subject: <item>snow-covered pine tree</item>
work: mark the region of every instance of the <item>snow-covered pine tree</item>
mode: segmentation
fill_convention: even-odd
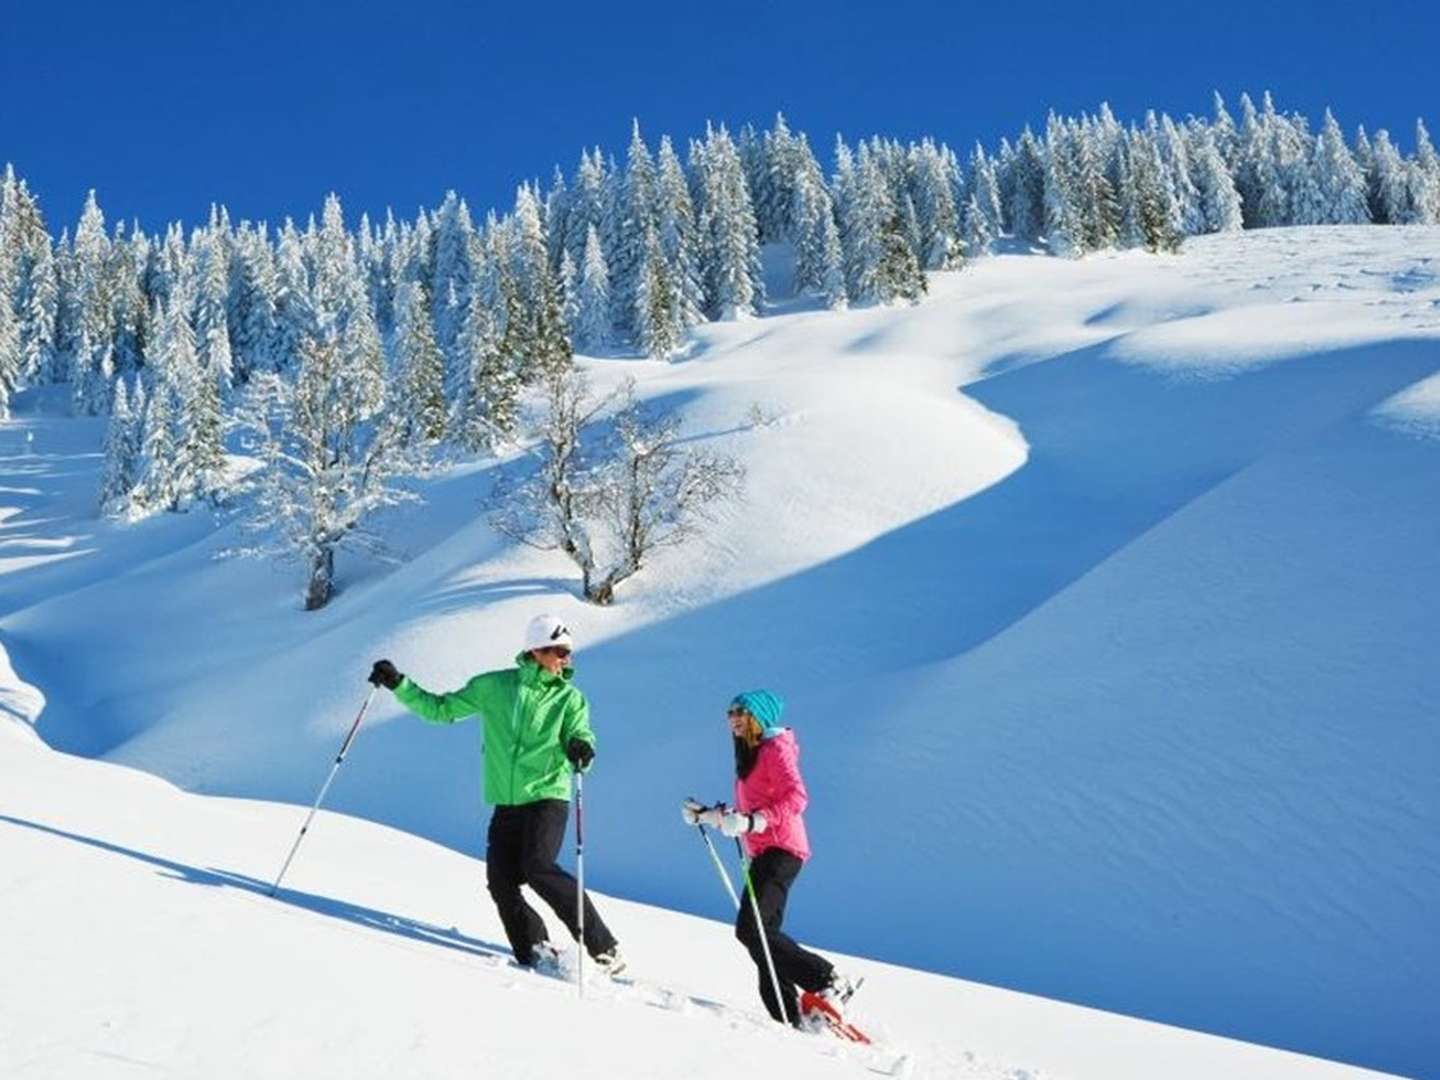
[[[69,380],[80,337],[81,325],[73,248],[68,229],[62,229],[61,235],[55,246],[53,259],[56,285],[55,328],[55,350],[47,383],[65,383]]]
[[[1131,163],[1130,139],[1126,137],[1116,149],[1115,172],[1115,189],[1121,215],[1118,243],[1122,249],[1132,249],[1146,247],[1146,238],[1142,220],[1139,193],[1137,189],[1135,173]]]
[[[876,270],[876,299],[881,303],[891,303],[901,299],[916,304],[927,291],[927,281],[906,235],[900,212],[895,210],[884,224],[881,234],[881,258]]]
[[[474,227],[467,204],[453,190],[448,192],[434,215],[433,232],[433,256],[429,250],[416,253],[421,266],[429,268],[428,294],[432,299],[437,343],[446,362],[446,386],[454,389],[465,377],[464,361],[460,358],[456,344],[473,293],[474,271],[472,256],[474,241]]]
[[[964,210],[963,221],[965,254],[969,258],[981,257],[989,253],[996,236],[992,229],[988,214],[982,209],[979,194],[972,190],[968,196]]]
[[[1275,182],[1261,194],[1261,218],[1273,225],[1296,224],[1302,200],[1313,205],[1318,204],[1318,186],[1314,181],[1311,166],[1313,142],[1303,118],[1281,116],[1275,109],[1271,95],[1267,92],[1264,99],[1264,122],[1269,135],[1271,147],[1270,159],[1274,170]]]
[[[298,368],[300,343],[317,332],[316,315],[310,296],[309,272],[305,262],[302,238],[288,217],[280,233],[276,256],[276,285],[274,327],[270,348],[271,365],[276,372],[293,372]]]
[[[189,313],[196,306],[189,283],[182,281],[175,286],[162,314],[159,332],[159,368],[173,405],[174,461],[169,477],[172,485],[172,499],[166,509],[182,510],[194,499],[217,501],[223,495],[225,483],[224,426],[221,391],[228,374],[200,355]],[[161,396],[158,385],[153,396]]]
[[[1414,209],[1416,224],[1440,224],[1440,160],[1423,119],[1416,119],[1416,154],[1410,165],[1411,202]]]
[[[897,206],[900,215],[902,234],[919,264],[924,249],[916,210],[912,199],[908,191],[903,191],[897,201]]]
[[[157,379],[152,383],[149,393],[130,407],[140,426],[140,446],[134,482],[127,503],[126,512],[131,518],[175,509],[179,499],[175,447],[173,392],[167,381]],[[152,342],[154,348],[159,349],[158,338],[163,332],[163,317],[161,326]]]
[[[136,483],[137,419],[131,412],[125,378],[118,378],[116,382],[103,450],[103,460],[98,505],[102,514],[119,514],[125,510],[130,494]]]
[[[971,154],[967,202],[973,199],[977,210],[984,218],[979,230],[989,237],[986,246],[1000,235],[1003,216],[993,162],[986,155],[982,146],[977,142]],[[985,253],[969,246],[969,241],[979,235],[966,223],[967,253],[972,255]]]
[[[228,317],[230,285],[229,280],[229,260],[221,236],[207,233],[197,238],[194,260],[196,271],[195,279],[194,326],[199,365],[202,370],[213,373],[221,391],[228,391],[234,380]]]
[[[332,192],[326,199],[319,228],[313,231],[311,307],[314,318],[314,339],[325,354],[323,367],[328,373],[333,365],[338,365],[336,377],[352,398],[347,408],[355,415],[367,419],[377,413],[384,403],[384,363],[383,350],[367,295],[365,282],[355,258],[353,240],[345,228],[340,200]]]
[[[1129,162],[1135,190],[1135,213],[1145,248],[1152,252],[1178,251],[1182,238],[1179,226],[1179,210],[1166,177],[1156,141],[1137,130],[1129,138]]]
[[[503,354],[495,322],[487,304],[473,303],[462,332],[461,346],[469,360],[470,374],[452,423],[453,435],[460,445],[473,452],[489,452],[513,435],[518,425],[518,403],[520,379]]]
[[[127,238],[123,225],[117,225],[111,244],[106,269],[107,282],[105,289],[111,304],[109,321],[112,328],[114,376],[127,376],[139,369],[145,339],[148,333],[148,302],[143,292],[141,274],[147,261],[150,244],[147,237],[137,229]]]
[[[824,262],[824,269],[821,287],[821,294],[829,310],[842,310],[848,307],[843,251],[834,213],[826,213],[822,219]]]
[[[830,190],[833,210],[842,247],[842,253],[847,280],[847,291],[851,289],[853,282],[849,280],[850,267],[849,256],[852,242],[849,234],[854,212],[854,206],[857,178],[854,156],[842,136],[837,134],[834,153],[835,159],[835,170],[831,177]]]
[[[590,225],[588,230],[583,253],[583,260],[579,282],[576,345],[584,351],[591,352],[607,348],[610,342],[610,305],[608,271],[596,226]]]
[[[745,172],[738,150],[725,128],[709,128],[700,161],[702,168],[702,202],[700,211],[702,264],[710,315],[720,319],[735,319],[757,314],[764,301],[758,235]]]
[[[4,231],[0,229],[0,419],[8,419],[10,399],[22,382],[23,350],[20,320],[16,312],[16,295],[18,291],[18,276],[14,262],[5,256],[4,245],[9,241]]]
[[[1315,151],[1313,171],[1320,201],[1320,212],[1316,223],[1361,224],[1370,222],[1364,175],[1345,143],[1343,133],[1328,107]]]
[[[446,434],[445,362],[436,341],[433,316],[427,290],[422,282],[406,282],[401,287],[396,299],[397,315],[394,352],[401,389],[397,426],[399,439],[409,449],[421,448],[438,443]]]
[[[1270,140],[1265,125],[1248,94],[1242,94],[1240,100],[1241,120],[1234,144],[1232,170],[1236,187],[1241,197],[1244,224],[1246,228],[1257,228],[1266,224],[1262,205],[1267,191],[1275,185],[1276,179]]]
[[[533,360],[539,349],[534,336],[536,323],[526,310],[525,298],[520,294],[512,271],[508,265],[502,267],[499,277],[500,310],[497,325],[501,358],[507,369],[515,372],[522,383],[528,383],[538,376]],[[501,235],[506,231],[506,223],[502,223],[498,230]],[[503,242],[497,242],[497,247],[503,248]]]
[[[616,198],[613,226],[613,244],[607,255],[610,283],[613,323],[622,333],[636,334],[635,299],[645,255],[646,227],[654,228],[657,220],[657,175],[654,161],[642,136],[637,118],[633,123],[625,173]]]
[[[880,280],[880,267],[887,254],[886,232],[893,218],[899,239],[904,243],[903,224],[895,207],[883,172],[869,144],[861,143],[847,185],[846,215],[841,230],[845,245],[847,290],[852,300],[858,303],[885,302],[892,298],[891,283]]]
[[[957,179],[945,154],[929,139],[924,139],[910,154],[914,197],[921,236],[922,266],[930,270],[947,270],[957,268],[962,259],[961,220],[955,197]]]
[[[114,369],[111,297],[108,292],[107,265],[111,247],[105,231],[104,218],[92,189],[88,194],[74,238],[73,247],[78,333],[75,350],[70,359],[71,400],[74,411],[79,415],[97,415],[108,406],[111,394],[110,379]]]
[[[1290,208],[1289,223],[1295,225],[1316,225],[1329,223],[1330,206],[1327,196],[1321,185],[1320,171],[1323,166],[1323,142],[1318,136],[1306,156],[1303,165],[1293,170],[1290,191]]]
[[[28,277],[22,284],[21,308],[22,374],[26,380],[39,383],[48,382],[55,378],[56,360],[56,323],[58,307],[58,281],[49,236],[44,233],[42,241],[37,247]]]
[[[653,227],[646,227],[645,253],[641,266],[641,273],[635,296],[636,310],[633,318],[638,346],[642,354],[653,359],[667,360],[678,351],[683,340],[675,310],[678,301],[677,292],[670,269]]]
[[[1178,226],[1181,235],[1196,235],[1206,231],[1205,215],[1199,190],[1193,176],[1194,166],[1189,157],[1188,147],[1180,129],[1168,115],[1162,115],[1157,120],[1152,110],[1147,117],[1147,129],[1152,127],[1165,177],[1177,206]]]
[[[704,290],[701,278],[698,230],[687,178],[668,136],[663,136],[657,158],[657,236],[668,267],[668,275],[675,291],[674,317],[676,332],[682,339],[694,327],[704,321]]]
[[[1076,178],[1076,165],[1071,136],[1066,124],[1052,112],[1047,123],[1044,184],[1045,238],[1052,254],[1062,257],[1078,257],[1084,254],[1086,241]]]
[[[579,327],[579,282],[578,271],[568,251],[561,248],[559,275],[559,282],[562,299],[562,312],[567,333],[573,344],[577,339]]]
[[[563,254],[566,250],[565,244],[570,206],[570,193],[562,170],[556,165],[553,172],[552,182],[542,204],[542,218],[545,228],[550,270],[556,274],[560,272]]]
[[[1098,250],[1115,246],[1118,237],[1120,213],[1112,185],[1106,174],[1106,164],[1102,143],[1103,133],[1096,123],[1088,118],[1074,129],[1074,175],[1083,234],[1084,250]]]
[[[1202,232],[1212,233],[1238,230],[1244,227],[1240,197],[1222,154],[1207,126],[1199,122],[1188,125],[1187,134],[1192,179],[1195,183],[1203,225]]]
[[[564,311],[564,298],[558,277],[547,268],[541,282],[541,287],[536,314],[534,369],[540,379],[547,378],[572,366],[574,353]]]
[[[231,265],[231,278],[227,316],[227,326],[233,342],[233,362],[235,382],[240,383],[247,381],[252,371],[277,369],[271,353],[276,331],[276,305],[277,283],[274,259],[264,227],[254,231],[242,224]]]
[[[1400,225],[1413,223],[1417,215],[1413,205],[1407,165],[1384,128],[1375,133],[1372,144],[1372,175],[1369,179],[1369,187],[1373,194],[1372,212],[1375,223]]]
[[[21,328],[21,242],[18,218],[18,185],[12,168],[8,164],[0,181],[0,419],[8,418],[10,398],[21,383],[24,363],[24,352]]]
[[[1046,180],[1047,168],[1044,152],[1028,126],[1024,130],[1016,146],[1014,168],[1014,192],[1008,213],[1014,235],[1018,238],[1032,242],[1038,241],[1046,232]]]
[[[996,183],[1001,212],[1001,231],[1009,230],[1011,226],[1009,215],[1015,194],[1015,151],[1008,138],[1002,136],[994,161]]]
[[[1227,109],[1222,96],[1218,91],[1213,91],[1213,105],[1214,119],[1209,125],[1205,125],[1217,150],[1229,171],[1233,172],[1238,163],[1239,147],[1239,135],[1235,122]]]
[[[794,234],[795,264],[793,291],[795,295],[819,294],[823,291],[826,268],[825,263],[826,256],[824,219],[832,215],[829,197],[824,188],[823,181],[817,183],[817,178],[807,173],[796,175],[793,193],[794,205],[789,215],[790,226]]]
[[[598,236],[603,229],[605,220],[606,182],[604,160],[597,147],[593,157],[586,150],[582,152],[570,191],[569,210],[566,217],[564,244],[578,268],[584,266],[587,235],[590,229],[596,229]]]
[[[0,279],[7,283],[10,294],[9,315],[12,331],[14,356],[0,361],[0,366],[13,370],[18,381],[28,383],[48,381],[53,375],[57,286],[51,241],[36,199],[29,192],[24,181],[16,176],[12,167],[8,165],[0,176]]]
[[[752,195],[761,244],[794,238],[790,215],[793,203],[795,179],[802,166],[802,152],[797,138],[791,132],[782,114],[777,112],[774,124],[761,140],[757,168],[751,180]]]

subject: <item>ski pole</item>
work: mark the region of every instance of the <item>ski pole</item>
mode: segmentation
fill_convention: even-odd
[[[352,742],[379,686],[373,684],[341,746],[331,770],[316,799],[276,879],[269,892],[270,897],[275,897],[282,880],[302,841]]]
[[[725,869],[705,826],[697,823],[698,831],[721,878],[728,894],[738,910],[741,906],[741,902],[735,890],[728,873]]]
[[[769,945],[767,931],[763,924],[756,894],[750,872],[750,864],[741,839],[737,835],[735,839],[740,858],[744,882],[750,897],[753,915],[767,965],[775,998],[785,1024],[790,1025],[789,1013],[781,993],[778,977]]]
[[[583,971],[585,950],[584,927],[584,904],[585,900],[583,860],[583,773],[577,767],[574,772],[574,783],[576,834],[577,896],[577,922],[578,938],[577,961],[577,996],[583,999],[584,989]]]

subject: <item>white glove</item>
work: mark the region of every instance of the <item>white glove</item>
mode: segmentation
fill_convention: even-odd
[[[723,815],[719,826],[722,833],[728,837],[734,837],[746,833],[763,833],[768,825],[762,812],[753,812],[728,811]]]
[[[700,824],[700,816],[707,808],[692,798],[686,798],[682,804],[682,819],[685,824],[693,826]]]

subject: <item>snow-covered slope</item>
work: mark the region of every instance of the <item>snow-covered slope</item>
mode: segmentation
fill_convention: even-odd
[[[863,960],[841,960],[868,980],[854,1008],[887,1041],[871,1050],[777,1029],[753,1003],[753,972],[723,924],[601,897],[642,978],[625,985],[589,978],[583,1003],[573,984],[520,972],[509,965],[501,928],[482,892],[483,867],[467,857],[388,828],[330,814],[320,816],[277,899],[267,897],[269,883],[302,815],[296,807],[193,796],[132,770],[57,754],[0,728],[0,881],[0,938],[7,968],[0,984],[0,1076],[108,1080],[155,1074],[211,1080],[489,1076],[536,1078],[655,1076],[713,1080],[748,1074],[836,1080],[882,1074],[974,1080],[1040,1080],[1044,1077],[1214,1077],[1336,1078],[1375,1075],[1325,1062]]]
[[[426,482],[428,506],[390,525],[411,558],[396,570],[346,562],[342,594],[327,612],[298,613],[295,571],[212,559],[235,535],[201,514],[122,529],[92,517],[98,426],[34,413],[1,427],[0,633],[20,676],[45,694],[39,730],[53,745],[137,766],[199,791],[309,803],[380,654],[436,689],[509,660],[526,616],[559,609],[581,635],[580,680],[592,697],[602,746],[586,809],[594,828],[590,878],[613,894],[719,917],[726,902],[673,810],[682,795],[723,796],[729,784],[722,706],[737,689],[768,683],[785,694],[804,749],[816,855],[797,888],[790,918],[816,944],[1395,1071],[1440,1073],[1434,1001],[1440,1000],[1440,746],[1431,717],[1440,691],[1440,500],[1440,230],[1292,229],[1191,241],[1182,257],[1104,256],[1077,262],[1005,255],[932,280],[932,297],[917,309],[793,313],[705,330],[685,363],[592,362],[599,381],[635,374],[645,395],[686,405],[694,436],[746,460],[751,484],[706,540],[666,554],[603,612],[573,600],[564,560],[503,544],[482,521],[487,469],[469,465]],[[473,853],[481,846],[476,728],[421,729],[387,701],[361,735],[331,805]]]

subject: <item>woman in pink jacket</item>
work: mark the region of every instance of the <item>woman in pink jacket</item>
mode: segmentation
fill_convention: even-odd
[[[781,930],[788,893],[810,852],[803,816],[809,797],[798,765],[799,750],[793,731],[780,725],[784,704],[779,696],[765,689],[737,694],[728,710],[736,761],[735,808],[719,805],[709,808],[688,801],[683,810],[686,823],[711,825],[729,836],[741,836],[751,862],[750,871],[761,920],[785,1003],[784,1018],[800,1026],[799,989],[822,994],[838,1012],[854,988],[827,960],[801,947]],[[742,901],[734,931],[757,967],[760,996],[772,1018],[781,1019],[749,898]]]

